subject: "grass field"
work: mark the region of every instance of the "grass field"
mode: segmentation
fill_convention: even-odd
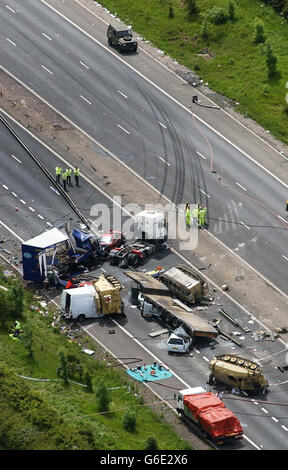
[[[89,372],[92,379],[93,391],[89,393],[85,387],[71,383],[67,385],[60,381],[43,382],[30,380],[15,376],[15,392],[0,381],[0,390],[1,394],[0,407],[12,424],[19,434],[24,438],[29,430],[29,437],[26,437],[28,449],[51,449],[51,436],[45,440],[45,433],[19,413],[19,404],[15,407],[15,403],[8,412],[6,406],[11,398],[21,390],[21,384],[38,393],[47,405],[47,409],[52,409],[56,416],[64,421],[63,428],[68,425],[72,439],[72,429],[84,430],[93,436],[93,448],[104,450],[144,450],[147,437],[156,437],[160,449],[193,449],[189,443],[179,438],[169,425],[162,420],[161,413],[166,413],[162,403],[153,396],[152,403],[162,412],[157,415],[148,406],[137,384],[129,379],[126,373],[113,365],[108,357],[104,360],[104,352],[90,337],[81,335],[72,341],[57,328],[52,328],[53,312],[41,307],[38,300],[32,297],[31,293],[25,290],[25,311],[21,320],[23,330],[30,328],[33,333],[33,355],[31,356],[20,341],[13,341],[9,336],[7,327],[0,330],[1,361],[13,372],[10,381],[14,385],[13,373],[36,379],[59,379],[56,372],[59,361],[59,351],[63,351],[79,360],[84,370]],[[96,390],[101,380],[109,390],[112,399],[108,413],[99,414]],[[125,430],[122,424],[123,413],[127,410],[134,410],[136,414],[136,429],[132,432]],[[95,356],[91,357],[80,351],[84,347],[95,350]],[[4,423],[0,416],[0,448],[4,448],[1,439]],[[27,307],[38,306],[40,312]],[[80,382],[77,375],[74,380]],[[29,440],[30,434],[35,440]],[[0,361],[0,377],[2,372]],[[37,430],[37,439],[34,437]],[[4,404],[1,405],[5,396]]]
[[[235,0],[235,19],[220,25],[208,24],[208,39],[203,39],[201,32],[202,14],[209,11],[214,5],[223,6],[228,12],[228,0],[195,0],[198,7],[198,13],[189,18],[184,0],[101,0],[101,4],[127,24],[131,24],[136,31],[153,44],[180,63],[196,71],[200,78],[209,83],[209,88],[230,98],[239,103],[236,109],[241,113],[252,118],[278,138],[287,144],[288,140],[287,126],[288,122],[288,106],[286,100],[288,77],[288,23],[269,6],[256,0]],[[266,38],[273,43],[274,51],[278,58],[277,68],[278,72],[273,79],[268,79],[267,68],[265,62],[265,56],[258,45],[253,44],[254,22],[256,17],[263,20]],[[197,54],[205,48],[209,51],[210,59],[204,59]],[[174,17],[169,19],[169,6],[173,7]]]

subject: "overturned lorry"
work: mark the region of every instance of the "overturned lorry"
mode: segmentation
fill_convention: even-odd
[[[106,256],[99,242],[93,234],[87,233],[74,228],[71,235],[68,229],[63,227],[62,229],[56,228],[46,231],[39,235],[27,241],[22,243],[22,256],[23,276],[24,280],[42,284],[45,280],[52,280],[57,283],[62,278],[64,278],[86,267],[92,266]]]
[[[230,387],[253,394],[267,391],[269,384],[263,375],[261,367],[256,363],[248,359],[231,354],[225,354],[216,356],[210,361],[209,368],[210,369],[209,384],[220,382]]]
[[[125,274],[133,280],[131,287],[131,293],[138,303],[141,315],[145,318],[154,318],[174,330],[180,327],[186,332],[186,339],[184,333],[178,335],[174,331],[168,341],[171,339],[171,346],[167,348],[171,351],[186,352],[190,346],[191,342],[188,337],[192,340],[195,337],[215,338],[218,334],[217,330],[207,321],[195,313],[190,308],[177,298],[173,298],[168,287],[157,279],[145,273],[132,271],[125,271]],[[183,348],[179,348],[176,343],[183,342]],[[176,342],[176,336],[180,340]]]
[[[187,266],[183,265],[177,265],[159,275],[158,279],[167,286],[170,292],[188,304],[194,304],[202,298],[208,294],[208,286],[205,280],[194,270]]]

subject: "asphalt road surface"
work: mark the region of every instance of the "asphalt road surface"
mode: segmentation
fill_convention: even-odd
[[[281,343],[264,341],[256,342],[253,338],[253,333],[261,328],[256,319],[249,316],[229,300],[221,290],[211,294],[215,300],[206,310],[197,312],[210,321],[219,316],[218,310],[220,305],[243,325],[252,331],[246,333],[232,325],[223,317],[221,327],[232,334],[238,332],[235,338],[243,345],[243,349],[231,342],[218,337],[213,348],[206,340],[194,341],[192,355],[168,355],[166,342],[168,338],[167,334],[156,336],[153,340],[148,334],[161,329],[161,325],[153,321],[147,321],[142,318],[130,295],[130,281],[120,268],[113,267],[106,262],[97,272],[110,272],[117,276],[124,287],[122,294],[125,305],[126,319],[105,319],[98,321],[86,321],[83,326],[88,333],[107,347],[116,357],[139,358],[146,363],[151,363],[155,360],[164,364],[172,371],[173,377],[165,381],[162,385],[150,383],[149,385],[172,406],[175,406],[174,395],[176,389],[200,385],[205,386],[209,373],[208,362],[217,354],[232,352],[259,360],[265,375],[271,385],[268,395],[255,397],[253,401],[244,396],[236,397],[228,393],[224,402],[239,418],[245,432],[245,439],[233,444],[233,448],[244,449],[248,448],[265,449],[287,449],[288,415],[288,407],[284,406],[287,394],[286,375],[275,368],[278,364],[286,365],[286,354]],[[0,207],[0,219],[21,238],[26,239],[34,236],[42,231],[69,219],[72,227],[80,223],[67,204],[53,189],[51,183],[35,165],[31,163],[31,158],[4,127],[0,127],[2,150],[1,155],[2,171],[0,185],[0,195],[2,203]],[[70,195],[75,203],[82,201],[83,205],[92,199],[108,206],[111,201],[85,181],[85,186],[70,188]],[[50,152],[27,133],[13,124],[15,129],[31,150],[50,164],[52,170],[59,161],[56,154]],[[139,269],[149,271],[160,265],[167,269],[182,262],[177,256],[168,250],[152,257]],[[0,235],[5,238],[12,235],[1,224]],[[216,391],[223,390],[223,386],[211,387]],[[108,334],[112,328],[115,334]]]
[[[287,280],[287,228],[284,202],[287,198],[287,187],[257,165],[214,131],[193,119],[192,115],[126,65],[126,61],[135,68],[143,58],[143,53],[129,55],[112,54],[53,11],[42,2],[28,0],[24,3],[13,1],[1,6],[2,65],[51,104],[143,177],[175,203],[200,202],[208,206],[209,230],[280,288],[283,292],[288,293]],[[76,22],[76,11],[80,22],[89,16],[88,12],[74,2],[70,2],[72,6],[70,15]],[[94,17],[94,34],[106,45],[105,25]]]
[[[210,129],[195,121],[189,113],[140,76],[123,62],[38,1],[28,0],[24,2],[9,1],[1,6],[1,62],[3,66],[156,187],[162,193],[177,203],[189,201],[205,203],[209,211],[209,230],[287,293],[286,271],[288,254],[286,244],[286,225],[278,216],[284,217],[283,203],[286,199],[286,187]],[[71,223],[78,224],[77,218],[36,166],[32,163],[31,159],[1,126],[1,147],[0,208],[1,220],[25,240],[60,221],[71,217]],[[89,332],[106,344],[116,356],[123,355],[123,347],[134,357],[143,345],[169,367],[185,382],[192,386],[206,382],[209,360],[217,353],[233,348],[240,354],[241,350],[219,338],[213,351],[208,344],[195,345],[193,357],[168,357],[165,347],[166,338],[151,340],[147,336],[151,330],[159,327],[153,323],[146,323],[135,308],[127,306],[128,322],[120,326],[114,323],[118,342],[113,335],[108,335],[105,322],[88,324]],[[287,407],[280,404],[286,401],[285,384],[273,386],[267,397],[256,397],[258,401],[248,402],[227,399],[226,403],[238,416],[248,437],[260,449],[287,449],[288,415]],[[285,376],[275,369],[276,364],[285,362],[285,354],[277,354],[282,349],[279,343],[255,343],[251,336],[246,335],[244,339],[246,351],[259,359],[277,353],[263,370],[271,383],[285,382]],[[102,194],[96,192],[94,187],[85,184],[83,188],[69,188],[69,194],[81,211],[88,217],[88,207],[98,202],[109,203]],[[31,148],[42,160],[53,174],[58,158],[25,134]],[[220,303],[246,325],[248,319],[221,295]],[[99,34],[106,45],[105,27],[98,22],[94,34]],[[170,254],[162,261],[165,268],[176,263],[174,255]],[[141,53],[126,58],[130,65],[137,66]],[[127,340],[127,334],[122,327],[141,343]],[[151,259],[147,268],[154,268],[158,259]],[[172,401],[172,394],[165,391],[164,397]],[[218,314],[213,307],[206,316]],[[213,155],[203,136],[203,132],[210,143]],[[82,19],[86,14],[81,10]],[[247,440],[240,444],[246,446]]]

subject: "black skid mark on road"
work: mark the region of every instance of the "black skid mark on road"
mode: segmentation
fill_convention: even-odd
[[[176,176],[175,181],[175,185],[171,199],[175,204],[179,204],[183,202],[183,197],[185,182],[185,167],[184,156],[181,147],[181,142],[174,131],[175,131],[175,125],[172,120],[168,115],[165,109],[148,94],[141,86],[137,85],[139,90],[146,100],[152,111],[156,122],[159,121],[163,121],[169,124],[167,128],[168,132],[174,151]],[[158,126],[161,134],[164,151],[164,159],[167,163],[167,145],[165,133],[162,128],[162,126]],[[163,178],[160,190],[161,194],[165,194],[164,192],[167,184],[168,166],[165,165]],[[178,121],[174,120],[175,124]]]

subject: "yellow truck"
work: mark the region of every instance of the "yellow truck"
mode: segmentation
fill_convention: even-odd
[[[120,294],[121,286],[119,282],[114,276],[101,274],[96,282],[86,283],[80,287],[63,290],[61,300],[61,307],[63,316],[70,320],[76,320],[80,322],[88,318],[100,318],[107,315],[114,314],[124,314],[124,304]]]
[[[211,385],[216,382],[222,383],[230,387],[250,393],[254,393],[265,392],[270,385],[263,375],[261,367],[256,363],[248,359],[234,355],[228,354],[224,354],[222,355],[216,356],[210,361],[209,368],[211,372],[209,378],[209,384]]]

